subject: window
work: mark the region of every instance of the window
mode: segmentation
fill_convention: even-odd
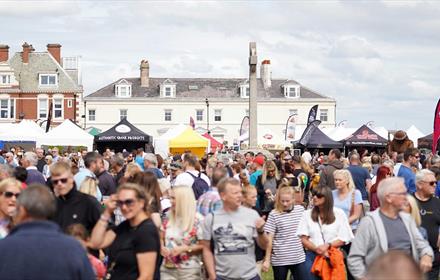
[[[205,110],[199,109],[197,110],[196,111],[196,120],[199,121],[203,121],[203,111]]]
[[[164,111],[164,120],[167,121],[172,121],[172,110],[168,109]]]
[[[63,99],[55,98],[57,99],[53,99],[53,108],[54,118],[57,119],[63,118]]]
[[[91,121],[95,121],[96,119],[96,110],[94,109],[89,109],[88,112],[88,120]]]
[[[120,120],[121,120],[128,117],[128,110],[126,109],[120,109]]]
[[[41,119],[46,119],[48,116],[48,99],[46,98],[42,99],[38,99],[38,118]]]
[[[131,85],[117,85],[116,88],[116,95],[119,97],[126,98],[131,96]]]
[[[321,109],[320,112],[320,119],[322,122],[327,121],[328,121],[328,109]]]
[[[0,119],[11,119],[15,118],[15,108],[14,99],[1,99],[0,102]]]
[[[221,121],[221,117],[222,111],[221,109],[215,109],[214,112],[214,121]]]
[[[0,85],[6,85],[10,84],[10,75],[0,75]]]
[[[284,91],[285,97],[290,98],[296,98],[300,96],[300,89],[298,85],[292,86],[293,85],[288,86],[290,85],[284,87]]]
[[[244,85],[240,86],[240,94],[241,98],[249,98],[250,94],[250,90],[249,85]]]
[[[298,115],[298,110],[296,109],[289,109],[289,116],[296,115]]]
[[[171,97],[173,96],[172,87],[170,86],[165,86],[164,89],[164,97]]]
[[[57,85],[57,74],[40,74],[39,77],[39,82],[40,86],[52,86]]]
[[[68,108],[72,108],[73,106],[73,100],[67,100],[67,106]]]

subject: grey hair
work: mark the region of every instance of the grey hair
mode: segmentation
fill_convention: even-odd
[[[392,178],[387,178],[381,181],[378,186],[377,191],[377,195],[382,206],[384,204],[386,195],[392,192],[395,187],[400,184],[404,184],[404,179],[400,177],[390,177]]]
[[[431,175],[435,177],[435,173],[428,169],[423,169],[419,171],[416,174],[415,178],[415,182],[417,183],[424,180],[426,176]]]
[[[153,166],[157,167],[158,165],[157,157],[152,153],[146,153],[143,158],[144,161],[149,161]]]
[[[394,168],[394,164],[395,165],[393,161],[388,159],[389,160],[386,160],[381,164],[392,168]]]
[[[440,156],[436,155],[434,155],[431,159],[431,164],[434,165],[440,163]]]
[[[38,158],[36,153],[32,152],[28,151],[30,152],[26,152],[23,157],[26,160],[31,164],[29,165],[36,166],[38,163]]]
[[[8,176],[6,177],[12,177],[13,175],[14,170],[10,165],[6,164],[0,164],[0,174],[4,174]]]
[[[17,205],[22,207],[26,210],[28,217],[36,219],[44,220],[52,218],[56,212],[56,203],[54,195],[51,193],[47,187],[40,184],[32,184],[21,192],[17,200]]]

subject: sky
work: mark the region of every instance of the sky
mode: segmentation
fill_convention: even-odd
[[[221,77],[247,78],[248,72],[249,41],[256,42],[259,61],[270,58],[273,78],[293,79],[305,86],[337,100],[337,123],[346,119],[348,127],[357,127],[371,121],[377,126],[384,126],[388,129],[406,129],[413,124],[426,134],[432,132],[435,107],[440,96],[440,1],[205,1],[8,1],[0,0],[0,44],[10,45],[10,53],[19,51],[25,41],[33,45],[36,51],[45,51],[47,43],[61,43],[63,56],[81,56],[84,89],[86,95],[122,77],[138,77],[141,59],[150,60],[150,77]]]

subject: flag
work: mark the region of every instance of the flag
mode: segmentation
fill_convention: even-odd
[[[285,140],[288,141],[292,141],[295,139],[296,123],[296,119],[295,121],[296,115],[296,114],[288,117],[286,124],[285,135]]]
[[[191,115],[189,124],[193,129],[194,131],[195,128],[195,122],[192,116]]]
[[[240,128],[240,132],[239,141],[242,142],[249,139],[249,129],[250,123],[249,116],[245,116],[242,121]]]
[[[440,100],[439,98],[436,109],[434,119],[434,125],[432,151],[435,154],[437,150],[437,145],[440,138]]]
[[[314,105],[310,110],[309,112],[307,125],[309,125],[314,121],[316,120],[318,108],[318,105]]]
[[[50,103],[48,115],[46,126],[46,134],[49,130],[51,125],[52,115],[53,104],[51,101]]]
[[[312,134],[317,127],[318,127],[321,122],[320,120],[315,120],[309,124],[306,128],[302,135],[300,140],[299,141],[300,144],[304,146],[307,146]]]

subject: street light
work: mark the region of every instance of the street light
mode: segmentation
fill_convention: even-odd
[[[210,134],[209,125],[209,102],[208,98],[205,98],[205,101],[207,109],[207,130],[208,134]]]

